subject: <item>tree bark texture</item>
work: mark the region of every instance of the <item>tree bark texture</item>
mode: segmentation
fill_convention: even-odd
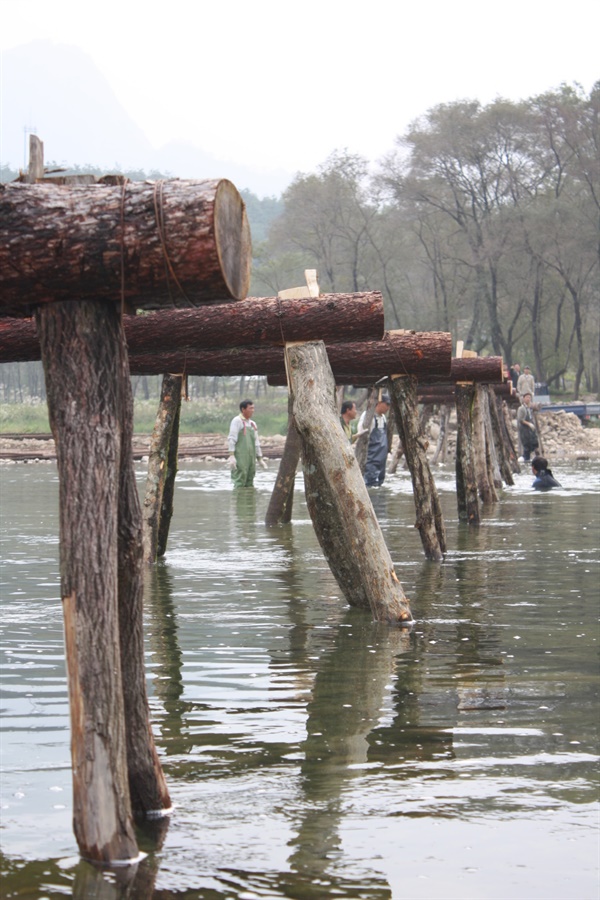
[[[181,401],[182,375],[163,375],[159,405],[151,440],[146,485],[143,506],[143,555],[146,563],[154,563],[158,557],[159,534],[163,509],[163,499],[170,458],[170,446],[179,412]],[[175,435],[176,443],[179,436]]]
[[[157,539],[157,559],[163,557],[166,553],[171,522],[174,510],[174,503],[175,485],[178,468],[179,434],[181,410],[181,393],[184,389],[183,380],[181,377],[180,400],[175,415],[166,463],[166,472],[161,505],[160,520]]]
[[[473,449],[478,492],[480,498],[484,504],[497,503],[498,498],[490,472],[486,424],[486,396],[483,392],[483,385],[475,385],[472,422],[472,429]]]
[[[511,419],[507,403],[498,401],[497,403],[505,442],[505,446],[509,449],[508,450],[512,473],[519,474],[521,470],[518,460],[518,454],[515,445]]]
[[[271,344],[283,344],[288,341],[323,340],[329,343],[353,341],[378,340],[384,336],[384,316],[382,296],[378,291],[352,294],[326,294],[316,298],[288,300],[276,298],[249,298],[236,303],[220,303],[195,309],[163,310],[146,315],[123,317],[129,353],[154,355],[171,352]],[[34,319],[0,319],[0,362],[28,361],[41,358]]]
[[[396,574],[362,476],[351,447],[342,431],[335,403],[335,386],[322,341],[303,344],[292,344],[286,348],[294,415],[302,444],[302,454],[307,504],[317,536],[329,565],[348,603],[371,610],[374,619],[392,624],[412,621],[410,608]]]
[[[447,391],[453,392],[455,382],[463,380],[497,385],[500,391],[508,399],[511,393],[510,387],[503,384],[502,357],[490,357],[488,358],[476,358],[452,359],[451,374],[435,376],[428,373],[423,360],[418,372],[417,367],[407,363],[404,374],[416,374],[419,379],[419,390],[423,397],[423,402],[442,403]],[[346,364],[347,357],[338,358],[332,357],[330,360],[334,374],[336,385],[351,385],[355,387],[370,387],[387,374],[399,374],[394,372],[385,372],[380,368],[376,370],[362,362],[360,370]],[[268,385],[279,386],[286,383],[284,375],[268,373]],[[431,395],[436,400],[426,399]],[[386,332],[393,335],[400,332]]]
[[[143,604],[144,586],[144,571],[142,537],[142,517],[134,467],[132,446],[133,428],[133,401],[125,340],[122,327],[119,334],[121,442],[119,481],[118,540],[118,578],[119,634],[126,730],[128,779],[133,814],[137,819],[158,817],[170,809],[171,803],[166,783],[155,745],[147,696],[144,657]]]
[[[455,385],[447,383],[441,383],[437,384],[419,384],[417,390],[419,403],[439,403],[440,401],[451,402],[455,396]],[[505,398],[512,396],[512,384],[505,382],[500,384],[491,384],[489,385],[495,395]]]
[[[250,278],[251,240],[244,202],[233,184],[226,180],[198,181],[169,181],[67,186],[43,184],[0,184],[0,316],[29,316],[35,307],[57,301],[90,299],[123,302],[132,308],[189,307],[216,300],[241,299],[246,296]]]
[[[333,373],[350,371],[356,375],[362,371],[370,375],[374,372],[373,383],[385,375],[403,373],[420,376],[425,373],[435,374],[439,379],[449,374],[451,355],[451,335],[443,332],[386,332],[381,341],[352,342],[327,344],[327,353]],[[208,350],[200,353],[181,351],[174,353],[130,355],[130,367],[133,374],[161,374],[165,372],[184,372],[195,375],[286,375],[283,347],[272,345],[258,345],[251,347]]]
[[[504,482],[502,474],[501,463],[501,456],[503,449],[502,445],[498,441],[497,430],[493,420],[496,412],[496,407],[495,396],[492,387],[488,385],[483,385],[480,390],[485,394],[486,408],[486,417],[485,421],[486,433],[486,443],[488,459],[488,468],[493,479],[493,485],[498,492],[502,487]]]
[[[475,388],[473,384],[457,384],[456,391],[457,431],[456,464],[456,473],[458,517],[472,525],[480,525],[480,515],[477,488],[477,481],[473,447],[473,425],[472,420]]]
[[[489,407],[493,438],[496,449],[501,478],[507,485],[513,485],[514,483],[510,457],[510,449],[506,443],[500,408],[502,401],[491,391],[489,395]]]
[[[121,442],[119,332],[119,315],[114,305],[89,302],[51,304],[38,312],[38,323],[46,380],[50,420],[56,446],[59,477],[61,594],[63,603],[71,725],[74,830],[82,857],[101,862],[131,859],[139,854],[133,829],[127,774],[127,757],[119,634],[118,585],[118,500]]]
[[[446,550],[446,540],[445,529],[438,492],[430,469],[426,451],[428,445],[420,426],[416,393],[417,382],[414,376],[391,378],[391,397],[400,439],[411,475],[416,515],[415,526],[419,531],[425,555],[429,559],[442,561]]]
[[[265,519],[265,524],[270,527],[278,525],[289,524],[292,518],[294,489],[296,473],[301,453],[301,441],[294,419],[291,393],[288,398],[288,425],[286,439],[275,484],[270,500]]]

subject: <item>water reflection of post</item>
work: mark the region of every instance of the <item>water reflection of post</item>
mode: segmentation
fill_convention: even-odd
[[[173,600],[173,585],[170,568],[164,561],[159,560],[146,574],[145,589],[146,609],[150,619],[149,642],[153,655],[153,690],[165,709],[165,722],[162,729],[168,736],[170,753],[183,753],[189,750],[189,742],[184,729],[184,713],[190,709],[191,705],[181,700],[184,689],[182,674],[182,655],[178,640],[178,630],[176,609]]]
[[[136,865],[107,869],[100,866],[95,866],[82,860],[76,868],[71,897],[75,900],[123,900],[128,897],[137,900],[153,900],[156,879],[159,869],[158,859],[150,855]],[[156,848],[160,849],[162,838]]]
[[[447,729],[455,723],[456,698],[445,691],[436,691],[433,695],[430,687],[425,683],[429,667],[419,662],[414,652],[397,660],[393,697],[393,721],[376,729],[371,736],[369,757],[370,761],[390,762],[390,747],[396,748],[397,760],[403,762],[433,760],[442,756],[453,757],[453,733]],[[428,643],[436,628],[432,622],[440,612],[447,617],[449,578],[446,566],[428,562],[422,564],[416,575],[414,596],[419,599],[416,614],[417,624],[410,636],[411,649],[419,651],[418,655],[433,653],[437,645]],[[394,776],[401,780],[414,778],[414,767],[395,767]]]
[[[330,653],[324,655],[313,685],[312,698],[308,705],[307,737],[303,747],[305,757],[301,767],[305,812],[299,826],[290,863],[293,869],[312,879],[326,874],[339,847],[339,825],[342,814],[341,797],[344,785],[354,775],[348,766],[366,762],[369,748],[368,735],[379,722],[383,697],[395,669],[395,657],[410,645],[410,635],[406,632],[367,622],[365,615],[350,609],[336,632],[335,644]]]

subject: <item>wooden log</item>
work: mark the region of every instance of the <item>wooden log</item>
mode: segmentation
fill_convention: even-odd
[[[119,404],[119,317],[114,305],[86,302],[50,304],[38,312],[38,326],[46,377],[50,421],[56,445],[59,480],[61,593],[63,605],[71,726],[74,831],[82,856],[102,863],[138,857],[127,778],[127,758],[119,633],[117,535],[121,423]]]
[[[428,443],[423,434],[419,421],[416,390],[418,381],[412,376],[391,378],[391,397],[400,438],[411,475],[416,515],[415,527],[418,529],[426,558],[434,560],[442,561],[446,550],[446,541],[445,528],[439,498],[427,457],[427,449]]]
[[[265,344],[282,345],[287,341],[324,340],[330,343],[381,339],[384,333],[383,297],[378,291],[352,294],[327,294],[317,298],[310,297],[300,300],[287,300],[276,298],[251,298],[235,303],[221,303],[190,310],[161,310],[148,315],[124,316],[124,326],[130,355],[149,354]],[[25,361],[39,359],[39,346],[34,319],[0,319],[0,362]]]
[[[301,452],[301,440],[294,420],[292,398],[289,394],[288,401],[288,425],[286,439],[275,484],[271,496],[265,519],[266,526],[270,527],[278,525],[289,524],[292,518],[293,500],[296,474]]]
[[[426,372],[441,377],[450,370],[451,335],[440,332],[386,332],[382,341],[347,342],[338,344],[327,344],[327,353],[333,373],[352,370],[357,375],[362,370],[369,374],[374,370],[385,374],[413,374],[419,377]],[[138,354],[130,356],[130,367],[133,374],[161,374],[165,372],[185,372],[191,375],[285,375],[284,352],[282,347],[272,345],[217,350],[208,350],[201,353],[181,352],[156,355]]]
[[[502,402],[498,401],[499,407],[500,419],[504,437],[505,445],[508,451],[511,468],[511,471],[516,474],[519,474],[521,470],[518,460],[518,454],[515,446],[513,429],[507,402]]]
[[[449,384],[437,383],[439,384],[419,384],[417,390],[419,401],[423,403],[431,402],[429,398],[445,397],[447,401],[451,401],[455,395],[455,383]],[[512,382],[505,382],[500,384],[490,384],[489,386],[495,395],[505,398],[512,396]]]
[[[488,398],[490,419],[492,430],[492,435],[497,457],[501,477],[504,482],[509,485],[514,485],[514,480],[512,474],[509,449],[506,445],[499,407],[502,401],[488,386]]]
[[[180,397],[173,423],[166,463],[166,471],[163,491],[157,540],[157,559],[161,559],[166,553],[170,526],[174,510],[174,503],[175,485],[178,468],[179,434],[180,425],[182,392],[187,390],[187,379],[182,378],[179,389]]]
[[[189,307],[216,300],[241,299],[246,296],[250,278],[251,242],[244,202],[233,184],[227,180],[134,182],[125,181],[119,185],[106,184],[66,187],[43,184],[0,184],[0,316],[27,316],[37,306],[61,300],[120,300],[132,308]]]
[[[486,424],[487,398],[482,385],[475,384],[472,420],[472,430],[473,450],[478,492],[481,501],[485,504],[490,504],[498,501],[498,497],[494,486],[493,475],[490,471],[491,467],[489,453],[489,445]]]
[[[144,600],[144,575],[141,510],[133,459],[133,399],[124,334],[121,326],[118,345],[120,372],[120,416],[121,432],[118,513],[118,581],[119,637],[127,749],[127,767],[131,806],[134,817],[139,820],[157,819],[170,810],[171,804],[168,790],[157,752],[152,729],[146,686],[143,616]]]
[[[303,466],[307,504],[317,536],[329,565],[348,603],[371,610],[374,619],[392,624],[412,621],[409,605],[396,574],[364,482],[351,447],[342,431],[335,402],[335,387],[324,344],[320,342],[288,345],[286,349],[295,420],[301,437]]]
[[[165,486],[168,480],[169,460],[173,466],[173,455],[171,449],[171,443],[173,436],[177,445],[178,436],[174,432],[174,424],[178,421],[181,401],[182,375],[163,375],[159,405],[151,440],[143,510],[143,556],[146,563],[154,563],[158,557],[159,535],[161,524]]]
[[[473,450],[473,436],[472,411],[474,400],[474,385],[469,383],[456,385],[457,440],[456,455],[456,477],[458,517],[472,525],[480,525],[480,515],[477,490],[477,481]]]
[[[455,383],[462,380],[478,383],[488,383],[496,385],[500,393],[508,399],[510,392],[510,385],[500,384],[505,378],[499,376],[502,366],[502,358],[498,357],[452,359],[450,375],[431,377],[426,373],[408,372],[404,374],[417,374],[419,378],[419,391],[424,397],[429,390],[437,395],[436,388],[442,388],[440,394],[448,390],[453,391]],[[382,370],[358,371],[349,367],[345,369],[341,367],[344,361],[330,360],[337,385],[351,385],[355,387],[370,387],[392,372]],[[281,374],[268,374],[268,384],[272,386],[286,385],[285,375]]]

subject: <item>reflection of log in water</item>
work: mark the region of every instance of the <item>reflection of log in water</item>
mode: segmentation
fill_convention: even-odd
[[[366,763],[369,747],[368,736],[379,720],[383,697],[394,672],[396,656],[410,645],[409,633],[366,622],[358,611],[348,611],[344,620],[337,629],[333,649],[323,657],[313,685],[312,698],[308,705],[307,738],[303,746],[305,758],[301,768],[304,797],[303,812],[290,862],[294,870],[314,877],[326,874],[339,847],[339,825],[342,814],[341,797],[344,785],[353,776],[349,766]]]

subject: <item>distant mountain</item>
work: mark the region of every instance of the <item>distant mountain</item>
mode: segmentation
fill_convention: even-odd
[[[218,159],[199,148],[185,142],[170,142],[157,151],[125,111],[111,88],[90,57],[74,46],[45,41],[34,41],[3,53],[0,116],[0,162],[13,168],[26,168],[28,156],[28,132],[34,130],[43,141],[47,161],[80,166],[91,165],[113,170],[135,168],[158,171],[182,178],[228,178],[240,189],[248,188],[259,196],[279,195],[291,181],[291,174],[283,171],[262,171]]]

